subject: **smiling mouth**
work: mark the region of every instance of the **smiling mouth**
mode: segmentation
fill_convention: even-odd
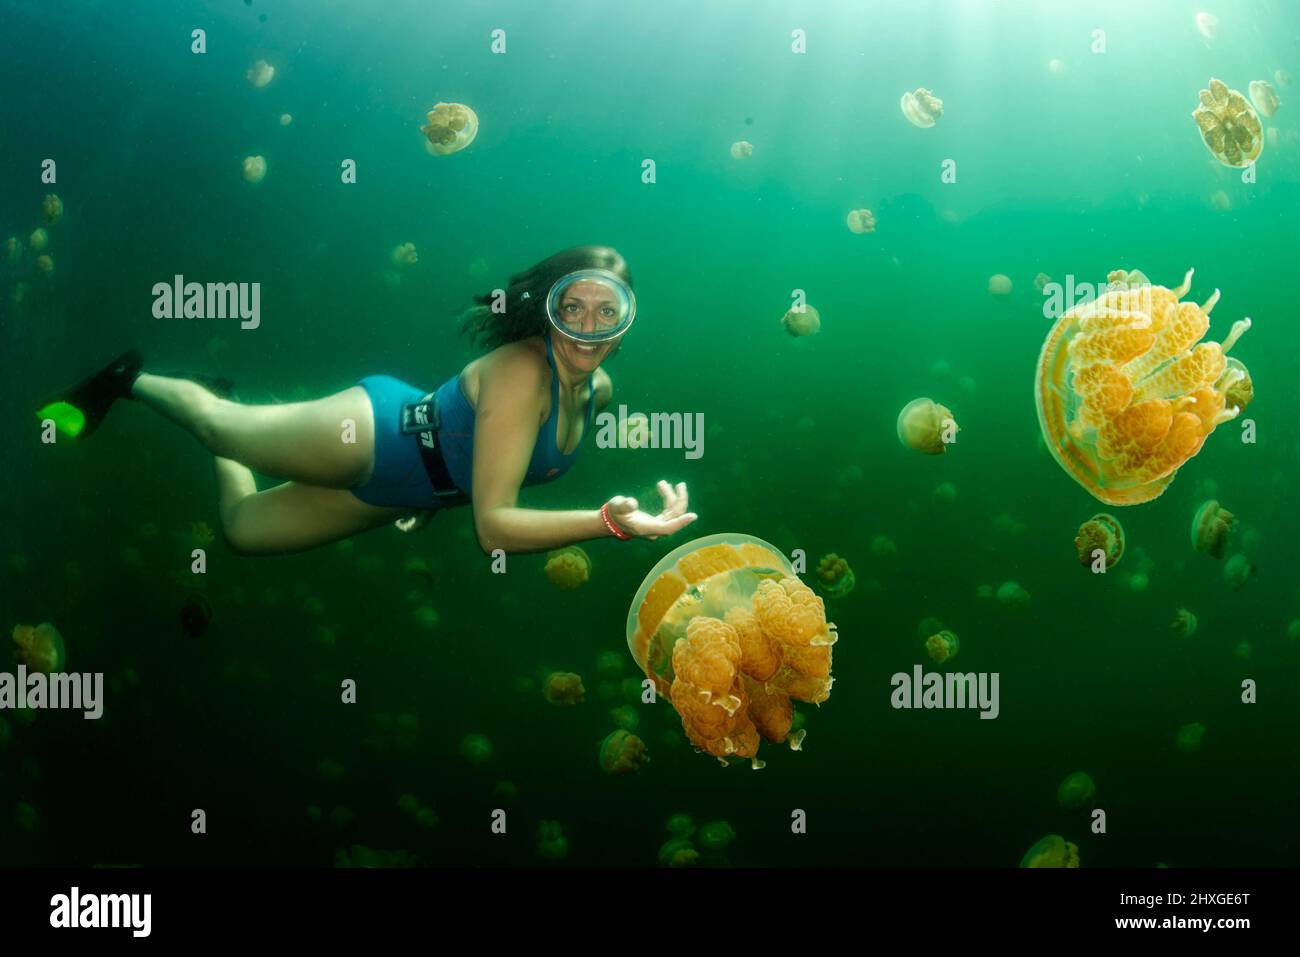
[[[599,347],[579,344],[575,344],[575,348],[578,353],[582,355],[596,355],[599,351]]]

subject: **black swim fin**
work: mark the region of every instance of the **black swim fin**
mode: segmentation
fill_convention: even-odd
[[[143,360],[139,351],[131,350],[118,357],[102,369],[45,404],[37,413],[38,418],[52,420],[59,431],[71,437],[88,436],[96,430],[116,400],[131,397],[131,388],[141,371]]]

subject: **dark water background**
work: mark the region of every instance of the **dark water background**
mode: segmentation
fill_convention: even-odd
[[[0,325],[4,354],[0,625],[53,621],[68,642],[68,668],[118,678],[102,721],[43,711],[30,725],[8,713],[0,751],[0,864],[332,863],[341,847],[400,850],[435,865],[535,865],[538,822],[561,821],[571,864],[653,865],[672,812],[733,824],[733,864],[1012,865],[1044,833],[1078,843],[1084,866],[1294,865],[1300,644],[1285,633],[1299,614],[1295,333],[1300,147],[1289,88],[1251,185],[1211,160],[1188,114],[1212,74],[1238,90],[1280,68],[1300,77],[1300,14],[1288,3],[1218,4],[1219,36],[1201,37],[1188,4],[931,4],[928,9],[862,11],[857,4],[645,4],[621,13],[599,4],[371,4],[362,13],[314,3],[78,3],[76,18],[55,17],[46,4],[0,1],[0,236],[28,236],[47,191],[63,197],[65,219],[49,229],[54,276],[0,266]],[[706,452],[599,450],[590,440],[565,481],[522,495],[536,508],[594,508],[615,493],[651,499],[657,478],[688,482],[698,522],[674,540],[590,543],[592,581],[572,594],[550,587],[539,555],[510,556],[507,575],[492,575],[462,508],[412,537],[384,529],[304,556],[240,560],[214,542],[204,584],[188,574],[191,522],[218,526],[210,457],[191,439],[137,406],[120,408],[89,443],[41,446],[31,412],[47,392],[135,344],[154,367],[225,373],[250,402],[315,398],[382,371],[433,388],[475,355],[453,321],[472,296],[561,247],[590,241],[615,245],[631,262],[642,317],[608,370],[629,410],[704,413]],[[613,727],[596,656],[625,650],[626,607],[650,566],[688,537],[732,530],[852,563],[859,587],[828,608],[840,631],[832,699],[808,711],[803,753],[765,744],[760,774],[692,753],[669,706],[637,707],[653,763],[629,779],[602,775],[595,746]],[[1157,502],[1120,510],[1130,554],[1104,578],[1078,568],[1071,543],[1078,524],[1101,509],[1041,447],[1030,388],[1046,328],[1035,274],[1095,282],[1124,266],[1171,287],[1194,265],[1197,301],[1221,288],[1211,339],[1244,314],[1256,323],[1234,351],[1254,376],[1256,445],[1224,425]],[[938,616],[961,636],[960,668],[1001,674],[1001,716],[891,710],[889,677],[923,660],[917,623]],[[262,326],[152,318],[150,288],[180,272],[190,280],[262,283]],[[1213,495],[1241,517],[1234,543],[1259,569],[1239,592],[1187,540],[1192,511]],[[920,394],[945,402],[963,427],[952,454],[932,459],[899,447],[897,410]],[[440,99],[473,105],[482,129],[466,152],[435,160],[421,148],[422,114]],[[1104,837],[1055,804],[1056,785],[1074,769],[1091,773],[1109,821]],[[433,569],[436,628],[418,625],[403,565],[416,555]],[[555,668],[583,674],[587,701],[572,710],[547,706],[535,684]],[[898,96],[923,84],[946,102],[935,128],[916,130],[898,112]],[[777,323],[797,287],[823,315],[821,335],[794,341]],[[216,610],[204,637],[181,634],[180,607],[198,589]],[[975,595],[1010,579],[1033,595],[1020,610]],[[396,805],[405,792],[438,812],[437,828],[420,829]],[[459,754],[466,733],[492,739],[492,761],[476,768]],[[410,240],[421,260],[391,285],[389,250]],[[1175,749],[1177,728],[1195,720],[1208,728],[1199,754]],[[1167,626],[1180,605],[1200,616],[1198,633],[1180,642]],[[843,217],[860,205],[876,211],[878,231],[855,237]],[[240,180],[240,161],[262,153],[270,172],[256,187]],[[264,90],[243,79],[259,57],[278,70]],[[987,295],[991,273],[1013,278],[1010,299]],[[359,704],[339,705],[342,679],[357,680]],[[495,807],[508,810],[508,836],[487,830]],[[507,29],[507,55],[487,51],[494,27]],[[207,811],[208,835],[190,834],[191,809]],[[808,54],[790,54],[793,28],[808,30]],[[45,157],[59,162],[56,186],[37,179]],[[1244,678],[1259,683],[1259,704],[1239,703]],[[339,184],[342,159],[357,161],[358,184]],[[208,30],[208,53],[189,52],[193,28]],[[727,152],[742,137],[756,145],[745,164]],[[808,813],[808,835],[789,833],[794,808]],[[875,536],[890,536],[898,554],[876,557]],[[957,184],[939,182],[943,160],[957,161]],[[1145,592],[1128,587],[1137,567],[1150,567]],[[1089,51],[1095,28],[1106,29],[1107,53]],[[640,181],[645,158],[657,161],[657,183]],[[513,801],[493,796],[501,779],[518,787]]]

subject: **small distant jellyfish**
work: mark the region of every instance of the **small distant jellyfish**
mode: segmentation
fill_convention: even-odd
[[[479,734],[469,734],[462,739],[460,747],[462,756],[470,763],[476,765],[483,765],[491,759],[493,752],[493,745],[486,736]]]
[[[998,588],[997,595],[998,602],[1008,606],[1023,607],[1030,602],[1030,594],[1015,581],[1007,581]]]
[[[242,162],[242,175],[244,180],[251,184],[260,183],[265,177],[267,170],[267,164],[265,159],[262,155],[247,156]]]
[[[958,653],[960,643],[957,635],[948,629],[927,637],[925,647],[928,655],[934,662],[941,664],[953,657]]]
[[[507,802],[514,801],[518,796],[518,787],[512,782],[504,779],[497,782],[494,787],[493,794],[497,799]]]
[[[292,115],[286,112],[280,115],[279,122],[281,126],[287,126],[292,124],[293,120]]]
[[[885,535],[881,534],[874,537],[871,544],[871,549],[874,556],[881,557],[888,557],[897,554],[898,550],[897,546],[892,539]]]
[[[549,704],[568,707],[580,704],[584,700],[585,690],[580,676],[575,673],[563,672],[554,672],[548,676],[544,684],[543,693],[546,700]]]
[[[39,814],[32,805],[24,801],[18,801],[15,807],[14,821],[21,830],[30,833],[35,832],[39,826]]]
[[[544,572],[549,581],[558,588],[566,591],[576,589],[589,580],[591,569],[591,562],[584,550],[577,546],[570,546],[549,553]]]
[[[43,228],[38,228],[30,234],[28,242],[29,249],[33,252],[38,253],[42,252],[48,245],[48,232]]]
[[[55,627],[49,623],[43,623],[37,626],[15,625],[12,632],[12,639],[16,646],[15,653],[16,659],[33,671],[49,674],[59,671],[66,661],[66,652],[63,638]]]
[[[942,359],[934,361],[930,367],[930,374],[936,378],[948,378],[952,372],[950,362]]]
[[[690,838],[696,831],[693,820],[689,814],[678,813],[670,816],[665,825],[669,833],[677,838]]]
[[[1272,117],[1280,105],[1280,101],[1273,87],[1266,80],[1255,80],[1249,84],[1248,91],[1251,102],[1259,113],[1268,118]]]
[[[933,455],[944,454],[959,430],[950,410],[928,398],[914,399],[902,409],[897,419],[897,433],[901,444],[916,451]]]
[[[650,759],[643,740],[623,728],[609,734],[600,744],[598,755],[601,768],[604,773],[612,775],[633,773],[639,771]]]
[[[60,197],[56,194],[47,194],[44,198],[42,204],[42,216],[45,222],[50,225],[57,224],[62,218],[64,211],[64,205]]]
[[[1211,498],[1200,505],[1193,517],[1191,528],[1191,539],[1193,547],[1198,551],[1204,552],[1217,559],[1221,558],[1229,535],[1236,523],[1234,514],[1223,508],[1217,500]]]
[[[954,484],[950,482],[944,482],[937,486],[933,491],[933,496],[936,501],[946,504],[950,504],[956,500],[957,495],[957,491]]]
[[[445,156],[458,152],[469,146],[476,137],[478,129],[478,117],[472,109],[463,104],[440,102],[426,114],[427,124],[420,129],[427,139],[426,147],[432,155]]]
[[[976,593],[977,598],[985,600],[992,600],[995,596],[995,590],[990,584],[982,584],[977,586]]]
[[[623,676],[625,656],[615,651],[605,651],[598,655],[596,665],[598,675],[603,678],[612,679],[619,679]]]
[[[1288,625],[1286,633],[1288,638],[1292,640],[1300,640],[1300,618],[1292,620]]]
[[[1060,58],[1054,58],[1048,61],[1048,69],[1051,74],[1059,76],[1065,72],[1065,64]]]
[[[246,71],[246,78],[249,83],[256,88],[264,88],[271,82],[275,74],[275,68],[265,61],[260,59]]]
[[[1199,91],[1200,105],[1191,113],[1206,146],[1222,164],[1231,168],[1242,168],[1252,165],[1260,154],[1263,144],[1262,126],[1254,109],[1240,92],[1230,89],[1220,80],[1211,77],[1209,88]]]
[[[1196,632],[1198,625],[1198,617],[1186,607],[1180,607],[1176,612],[1174,617],[1170,624],[1171,629],[1177,637],[1182,638],[1190,637]]]
[[[1274,81],[1278,86],[1289,87],[1291,83],[1290,75],[1284,70],[1279,68],[1274,74]]]
[[[540,822],[536,850],[539,857],[548,860],[556,861],[567,857],[568,847],[562,827],[558,821],[544,820]]]
[[[1067,776],[1059,785],[1057,799],[1060,806],[1068,810],[1077,810],[1083,807],[1095,797],[1095,784],[1089,775],[1083,772],[1074,772]]]
[[[943,115],[943,101],[933,95],[931,91],[919,87],[913,92],[905,92],[900,101],[900,107],[906,119],[915,126],[922,128],[934,127],[936,119]]]
[[[1239,553],[1228,558],[1225,564],[1223,572],[1225,581],[1233,591],[1240,590],[1254,574],[1256,568],[1245,555]]]
[[[54,263],[52,257],[47,254],[43,254],[36,259],[35,264],[36,271],[43,276],[48,276],[53,274],[54,268]]]
[[[1200,722],[1192,722],[1181,727],[1176,734],[1175,743],[1178,750],[1187,753],[1200,751],[1206,729]]]
[[[793,337],[804,337],[813,335],[819,332],[821,324],[820,314],[815,308],[809,305],[805,305],[797,309],[793,308],[785,313],[781,322],[787,333]]]
[[[740,160],[746,159],[752,156],[754,151],[753,143],[743,140],[732,144],[730,148],[730,154],[733,159]]]
[[[1038,272],[1034,281],[1035,288],[1038,292],[1042,293],[1049,284],[1053,282],[1052,278],[1043,272]]]
[[[1077,846],[1059,835],[1053,834],[1041,839],[1026,853],[1020,864],[1020,868],[1077,868],[1079,863]]]
[[[432,630],[438,625],[440,619],[436,610],[427,604],[414,609],[413,616],[418,624],[427,631]]]
[[[1231,200],[1224,191],[1220,190],[1212,194],[1210,198],[1211,205],[1216,211],[1225,212],[1231,210]]]
[[[394,264],[403,267],[407,267],[418,263],[418,256],[416,248],[414,244],[410,242],[406,242],[395,247],[391,254],[391,258]]]
[[[994,274],[989,278],[988,285],[988,291],[990,295],[996,298],[1006,298],[1010,296],[1013,286],[1012,282],[1009,277],[1004,274]]]
[[[628,705],[624,705],[611,709],[610,714],[612,719],[618,728],[630,732],[635,732],[639,725],[639,715],[636,709]]]
[[[21,259],[22,253],[22,245],[20,240],[15,236],[11,236],[6,239],[4,246],[4,257],[6,262],[11,265],[16,263]]]
[[[681,868],[693,866],[698,862],[699,854],[689,839],[677,837],[664,843],[659,850],[658,857],[661,865],[673,868]]]
[[[1253,647],[1251,643],[1243,640],[1237,643],[1234,647],[1234,654],[1238,659],[1245,660],[1249,660],[1253,654]]]
[[[864,208],[850,211],[847,217],[847,225],[851,232],[858,234],[863,234],[876,231],[876,220],[871,210]]]
[[[1136,593],[1141,593],[1146,591],[1149,585],[1149,576],[1144,572],[1138,572],[1132,573],[1127,582],[1129,589]]]
[[[697,839],[699,844],[706,850],[717,852],[725,851],[734,842],[736,835],[734,828],[726,821],[718,821],[706,824],[701,827]]]
[[[1074,542],[1079,563],[1086,567],[1092,566],[1097,558],[1097,551],[1101,550],[1105,569],[1109,569],[1118,564],[1124,553],[1124,531],[1118,519],[1106,513],[1099,513],[1080,526]]]
[[[1205,39],[1214,39],[1217,33],[1219,25],[1219,21],[1217,17],[1205,11],[1196,13],[1194,22],[1198,31]]]
[[[823,591],[831,597],[841,598],[849,594],[855,586],[855,577],[853,571],[845,560],[834,553],[830,553],[820,560],[816,570],[816,575]]]

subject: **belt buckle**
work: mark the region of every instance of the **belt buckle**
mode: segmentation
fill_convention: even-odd
[[[417,402],[403,404],[401,412],[400,431],[405,435],[436,432],[440,427],[440,414],[435,393],[430,393]]]

